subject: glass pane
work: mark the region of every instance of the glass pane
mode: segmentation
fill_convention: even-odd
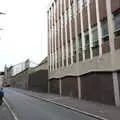
[[[116,15],[115,18],[115,28],[116,30],[120,29],[120,13]]]
[[[104,36],[108,35],[108,24],[106,19],[103,23],[102,21],[102,36]]]
[[[92,31],[93,37],[93,42],[94,42],[98,41],[98,31],[96,26],[95,29],[94,27]]]

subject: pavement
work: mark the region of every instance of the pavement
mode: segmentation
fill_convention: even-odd
[[[41,100],[43,100],[59,105],[75,111],[91,116],[92,116],[101,120],[120,120],[120,108],[118,107],[107,105],[102,104],[98,103],[91,102],[82,100],[69,97],[66,97],[52,94],[44,93],[38,93],[30,91],[20,89],[12,88],[12,90],[14,90],[18,92],[24,93],[25,95],[29,95],[29,96],[37,98]]]
[[[72,110],[71,109],[67,109],[64,107],[59,106],[50,102],[45,101],[31,96],[24,93],[23,92],[22,90],[16,91],[18,90],[5,88],[4,90],[5,92],[5,99],[10,108],[10,109],[14,114],[15,120],[99,120],[97,119],[89,116]],[[29,93],[29,91],[25,91],[28,93]]]
[[[14,119],[11,113],[5,103],[3,103],[0,107],[0,120],[14,120]]]

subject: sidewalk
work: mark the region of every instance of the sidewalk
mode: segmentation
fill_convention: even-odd
[[[0,107],[0,120],[14,120],[13,117],[5,104],[3,103]]]
[[[21,92],[25,94],[39,99],[43,98],[43,100],[46,99],[44,100],[50,101],[63,105],[63,106],[66,105],[75,109],[79,110],[84,113],[84,112],[87,113],[85,112],[92,114],[96,115],[94,116],[99,116],[105,118],[107,120],[120,120],[120,108],[115,107],[113,106],[105,105],[103,104],[90,102],[82,100],[76,99],[70,97],[66,97],[52,94],[44,93],[38,93],[30,91],[24,90],[13,88],[12,89],[18,92]]]

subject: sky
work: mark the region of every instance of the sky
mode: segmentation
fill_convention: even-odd
[[[0,15],[0,28],[3,28],[3,30],[0,30],[0,71],[4,69],[4,65],[7,64],[8,66],[16,64],[26,60],[27,59],[29,59],[39,64],[47,55],[47,9],[49,4],[51,0],[0,0],[0,12],[4,12],[7,14],[5,15]]]

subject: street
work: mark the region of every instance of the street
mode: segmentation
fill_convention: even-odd
[[[96,120],[98,119],[92,118],[87,116],[62,107],[56,105],[48,102],[44,102],[44,101],[33,98],[34,97],[27,96],[21,93],[14,91],[10,89],[4,89],[5,93],[5,98],[11,108],[12,109],[19,120]]]

